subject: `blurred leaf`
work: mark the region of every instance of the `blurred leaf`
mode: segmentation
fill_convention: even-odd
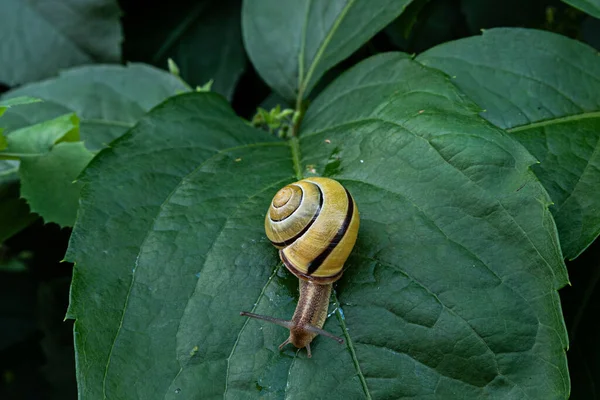
[[[4,262],[0,262],[0,272],[14,272],[18,273],[21,272],[25,272],[27,269],[26,265],[22,262],[18,260],[14,259],[9,260]]]
[[[0,120],[0,125],[12,130],[35,124],[74,111],[81,120],[81,136],[87,148],[93,151],[100,149],[132,127],[143,114],[166,98],[180,92],[189,90],[182,82],[167,72],[142,64],[129,64],[128,66],[102,65],[80,67],[61,72],[58,77],[35,83],[5,93],[1,98],[5,100],[20,96],[31,96],[45,101],[9,109]]]
[[[0,159],[16,159],[20,160],[19,175],[21,182],[21,196],[27,200],[32,212],[38,213],[48,222],[54,222],[62,226],[73,226],[78,208],[80,185],[72,183],[91,159],[92,155],[79,140],[78,128],[80,123],[74,114],[68,114],[58,118],[14,131],[7,136],[8,146],[5,150],[0,152]]]
[[[18,170],[19,162],[15,160],[0,160],[0,184],[12,183],[18,181],[18,176],[17,174]]]
[[[242,10],[242,28],[246,50],[255,68],[266,83],[288,101],[304,100],[325,72],[350,55],[403,12],[411,0],[314,0],[255,0],[244,2]]]
[[[405,54],[389,53],[362,62],[331,85],[310,105],[299,140],[279,141],[239,120],[222,98],[211,93],[192,93],[171,98],[150,112],[137,126],[96,157],[85,171],[79,219],[71,237],[67,259],[76,262],[68,316],[74,319],[80,397],[89,398],[316,398],[331,392],[333,398],[455,398],[457,393],[466,399],[566,398],[570,390],[564,349],[568,344],[557,291],[567,280],[555,229],[548,209],[549,197],[528,167],[535,161],[521,145],[477,115],[478,110],[440,72],[424,67]],[[281,353],[277,348],[287,335],[284,329],[239,317],[241,309],[289,319],[297,296],[297,280],[280,269],[276,251],[264,236],[264,212],[277,189],[305,175],[310,164],[317,174],[329,174],[347,186],[361,210],[359,242],[335,291],[331,315],[324,328],[347,338],[344,346],[320,337],[314,341],[312,359],[288,346]],[[339,157],[332,168],[332,153]]]
[[[81,142],[72,143],[71,142],[59,143],[48,153],[38,157],[26,158],[22,159],[19,172],[21,180],[21,196],[27,200],[33,211],[39,214],[48,222],[54,222],[62,226],[73,226],[76,218],[81,184],[74,182],[79,174],[89,162],[93,156],[84,146]]]
[[[245,69],[246,61],[242,42],[240,20],[241,0],[187,0],[168,3],[156,1],[152,7],[145,1],[126,1],[124,23],[126,38],[124,45],[125,56],[128,60],[143,61],[162,68],[167,68],[169,58],[173,59],[179,69],[181,77],[193,87],[205,84],[209,80],[214,79],[213,91],[231,99],[238,80]]]
[[[7,109],[19,105],[28,104],[33,103],[41,101],[40,100],[27,97],[19,97],[5,100],[0,100],[0,116],[2,116]],[[0,151],[6,148],[8,144],[5,137],[2,135],[4,128],[0,124]],[[3,169],[5,167],[0,166],[0,169]]]
[[[419,56],[418,60],[428,65],[442,70],[452,77],[454,83],[486,111],[481,115],[499,127],[506,129],[530,151],[541,163],[532,167],[555,203],[550,209],[556,221],[564,255],[570,259],[577,257],[600,233],[600,103],[600,57],[597,51],[579,42],[548,32],[519,29],[495,29],[487,31],[481,36],[469,38],[439,46]]]
[[[569,4],[595,17],[596,18],[600,18],[600,0],[563,0],[564,2]]]
[[[461,9],[464,15],[471,34],[480,34],[482,29],[488,29],[496,27],[509,26],[517,26],[540,27],[545,22],[546,14],[546,9],[549,4],[558,3],[558,0],[529,0],[525,1],[521,0],[462,0]]]
[[[26,267],[21,261],[15,258],[9,258],[0,260],[0,351],[4,351],[11,346],[19,342],[27,340],[34,333],[36,328],[35,315],[35,284],[26,272]],[[0,358],[3,362],[7,362],[4,358]]]
[[[421,18],[423,10],[432,0],[414,0],[409,4],[408,4],[404,12],[385,28],[385,32],[393,43],[400,48],[405,49],[408,40],[414,27]]]
[[[16,184],[0,184],[0,244],[28,226],[36,220],[38,216],[31,213],[28,206],[24,200],[20,198],[19,191],[19,186]]]
[[[589,17],[584,19],[582,26],[582,35],[586,42],[590,45],[594,47],[595,49],[600,51],[600,19]]]
[[[600,380],[600,344],[597,340],[600,334],[600,327],[597,323],[597,317],[600,312],[600,241],[596,241],[576,260],[568,264],[570,275],[571,286],[561,290],[561,299],[564,306],[565,319],[569,330],[570,347],[568,353],[569,367],[572,384],[571,400],[596,400],[600,399],[597,385]]]
[[[41,369],[43,375],[51,389],[45,391],[49,399],[64,400],[77,398],[75,372],[74,352],[72,340],[73,327],[71,321],[64,321],[64,316],[69,293],[70,277],[65,277],[39,283],[37,295],[37,316],[39,328],[44,334],[40,342],[45,358],[45,362]]]
[[[398,48],[408,52],[421,52],[435,45],[467,35],[464,27],[463,16],[456,0],[451,1],[445,0],[420,0],[414,1],[407,7],[407,11],[402,14],[384,30],[390,39]]]
[[[267,109],[272,109],[279,105],[280,106],[284,108],[288,108],[293,106],[294,105],[287,102],[287,101],[275,92],[273,92],[267,96],[260,104],[260,108]]]
[[[0,152],[0,157],[4,159],[18,159],[22,157],[35,156],[50,151],[52,147],[60,141],[71,141],[76,140],[80,137],[78,132],[79,124],[79,120],[75,114],[67,114],[50,121],[48,121],[32,126],[20,129],[13,132],[7,136],[8,146],[4,151]]]
[[[0,47],[0,81],[12,86],[46,78],[55,74],[61,69],[73,66],[97,62],[119,62],[121,58],[120,43],[122,39],[119,17],[120,11],[116,0],[68,0],[54,1],[32,0],[4,0],[0,14],[0,36],[2,43]]]
[[[40,102],[41,100],[25,96],[20,97],[16,97],[10,99],[0,100],[0,116],[2,116],[7,109],[15,106]]]

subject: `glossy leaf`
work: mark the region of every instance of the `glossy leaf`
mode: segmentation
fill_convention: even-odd
[[[600,18],[600,0],[562,0],[565,2],[597,18]]]
[[[21,181],[21,197],[27,200],[32,212],[38,213],[48,222],[54,222],[62,226],[72,226],[77,213],[80,185],[72,183],[91,159],[93,155],[78,141],[79,137],[78,128],[80,123],[74,114],[68,114],[49,121],[14,131],[7,136],[8,147],[0,152],[0,159],[9,160],[19,160],[19,177]]]
[[[554,223],[547,209],[550,199],[528,167],[535,161],[521,145],[477,115],[478,109],[441,74],[416,62],[406,55],[391,53],[369,59],[342,76],[315,100],[305,118],[300,140],[280,141],[238,119],[223,99],[209,92],[175,96],[153,110],[124,136],[100,153],[84,171],[80,216],[72,234],[67,258],[75,263],[69,317],[74,318],[79,390],[81,398],[228,398],[318,398],[329,392],[332,398],[454,398],[458,392],[466,399],[567,398],[569,385],[564,348],[568,345],[557,292],[567,281]],[[346,339],[344,346],[320,336],[312,345],[313,358],[288,346],[281,353],[276,347],[288,336],[284,329],[238,316],[244,310],[290,319],[297,299],[297,280],[280,266],[276,250],[264,236],[264,214],[273,195],[281,186],[312,173],[338,178],[353,194],[361,214],[360,237],[342,278],[338,283],[325,329]]]
[[[231,99],[237,82],[247,65],[241,35],[241,0],[182,0],[175,2],[158,4],[151,7],[146,5],[147,1],[135,2],[125,7],[124,27],[126,36],[124,46],[125,56],[129,60],[144,61],[166,70],[169,57],[174,60],[180,71],[181,77],[193,87],[200,86],[213,79],[212,90]]]
[[[351,54],[402,13],[411,0],[300,0],[256,0],[244,2],[242,13],[242,29],[246,50],[254,66],[264,81],[275,91],[289,101],[306,98],[324,73]]]
[[[23,84],[52,76],[62,69],[73,66],[97,62],[119,62],[121,57],[120,43],[122,39],[120,24],[120,11],[116,0],[89,0],[84,2],[79,0],[44,1],[40,0],[4,0],[0,14],[0,82],[10,85]]]
[[[180,92],[189,90],[180,80],[168,73],[144,64],[129,64],[128,66],[102,65],[80,67],[61,72],[58,77],[35,83],[5,93],[1,99],[5,100],[21,96],[29,96],[45,100],[40,103],[21,106],[9,110],[2,118],[0,125],[6,127],[8,131],[39,123],[74,111],[81,120],[81,136],[87,147],[93,151],[103,147],[132,127],[145,112],[168,97]]]
[[[555,218],[564,255],[570,259],[577,257],[600,233],[600,136],[600,57],[597,51],[579,42],[548,32],[518,29],[496,29],[484,32],[482,36],[469,38],[436,47],[418,57],[421,62],[444,71],[453,78],[454,83],[486,111],[481,114],[492,123],[507,130],[529,150],[541,163],[532,168],[552,198],[554,205],[550,208]]]

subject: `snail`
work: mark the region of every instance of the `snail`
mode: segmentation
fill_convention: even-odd
[[[308,357],[312,357],[310,345],[313,339],[319,334],[343,343],[342,339],[322,329],[326,316],[333,283],[342,277],[343,266],[355,244],[359,228],[359,215],[356,203],[348,191],[338,182],[328,178],[316,177],[301,180],[288,185],[279,190],[274,197],[265,218],[265,228],[268,239],[278,249],[281,260],[290,272],[299,278],[300,297],[291,321],[245,312],[239,314],[279,325],[291,330],[289,336],[279,347],[279,351],[290,342],[298,348],[306,347]]]

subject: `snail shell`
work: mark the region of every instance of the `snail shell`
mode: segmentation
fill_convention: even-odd
[[[291,321],[244,311],[240,315],[277,324],[290,330],[289,337],[279,347],[280,351],[288,342],[299,348],[306,348],[309,359],[311,355],[310,343],[319,334],[343,343],[342,339],[322,329],[326,319],[332,283],[340,278],[343,272],[343,266],[356,242],[359,226],[359,214],[354,200],[348,191],[337,181],[327,178],[316,177],[301,180],[286,186],[279,190],[272,201],[265,219],[265,228],[268,238],[279,250],[280,258],[289,270],[300,279],[300,297]]]
[[[283,187],[273,198],[265,219],[265,228],[268,239],[279,249],[280,257],[288,270],[301,279],[320,284],[326,284],[336,281],[341,277],[344,264],[356,242],[359,226],[359,217],[357,205],[349,192],[337,181],[327,178],[315,177],[302,180]]]

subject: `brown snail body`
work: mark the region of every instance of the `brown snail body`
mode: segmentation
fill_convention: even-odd
[[[343,340],[322,329],[327,316],[328,305],[333,283],[342,276],[343,266],[355,243],[359,227],[359,216],[355,201],[347,190],[337,181],[327,178],[316,177],[302,180],[286,186],[276,193],[265,219],[265,228],[268,239],[279,249],[280,257],[287,269],[300,279],[300,296],[297,307],[291,320],[286,320],[244,312],[241,315],[271,322],[290,329],[290,337],[280,345],[280,349],[290,343],[299,348],[307,347],[308,357],[311,357],[310,343],[319,334],[332,338],[343,344]]]

